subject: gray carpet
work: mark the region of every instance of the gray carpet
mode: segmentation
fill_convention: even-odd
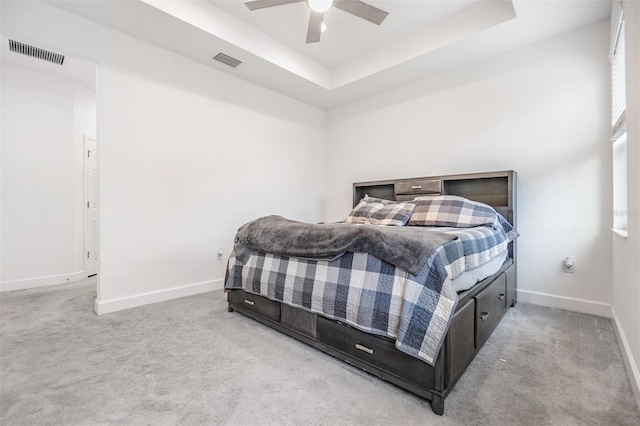
[[[127,424],[173,425],[221,424],[242,425],[264,424],[507,425],[639,425],[640,417],[609,319],[521,303],[510,311],[446,400],[443,417],[432,414],[429,403],[237,313],[228,313],[221,291],[142,307],[98,317],[93,312],[95,283],[83,283],[1,294],[0,299],[0,424],[5,425],[37,424],[76,425]]]

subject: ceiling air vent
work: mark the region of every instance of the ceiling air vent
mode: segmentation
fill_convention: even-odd
[[[218,53],[217,55],[213,57],[213,59],[232,67],[235,68],[243,62],[239,60],[229,56],[223,53]]]
[[[14,40],[9,40],[10,51],[22,54],[46,61],[54,63],[62,66],[65,56],[63,55],[49,51],[33,46],[18,42]]]

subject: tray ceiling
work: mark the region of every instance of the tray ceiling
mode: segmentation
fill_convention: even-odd
[[[523,0],[409,0],[366,1],[389,12],[387,19],[377,26],[339,10],[330,10],[325,17],[327,29],[319,43],[305,44],[305,38],[310,9],[302,2],[249,12],[242,1],[190,0],[127,0],[99,1],[51,1],[52,5],[119,30],[212,67],[324,109],[328,109],[441,73],[459,66],[475,62],[609,18],[610,0]],[[212,59],[220,51],[243,62],[236,68],[231,68]]]

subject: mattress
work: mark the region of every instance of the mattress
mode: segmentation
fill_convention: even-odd
[[[506,259],[508,254],[508,250],[504,250],[504,251],[482,265],[474,269],[466,270],[455,279],[451,281],[457,293],[467,290],[472,287],[480,281],[496,273],[501,267]]]

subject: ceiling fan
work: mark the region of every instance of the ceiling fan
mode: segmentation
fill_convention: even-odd
[[[334,7],[378,25],[382,23],[388,14],[388,12],[370,5],[359,0],[252,0],[244,3],[251,11],[260,9],[305,1],[311,10],[311,14],[307,34],[306,43],[315,43],[320,41],[324,17],[324,13]]]

